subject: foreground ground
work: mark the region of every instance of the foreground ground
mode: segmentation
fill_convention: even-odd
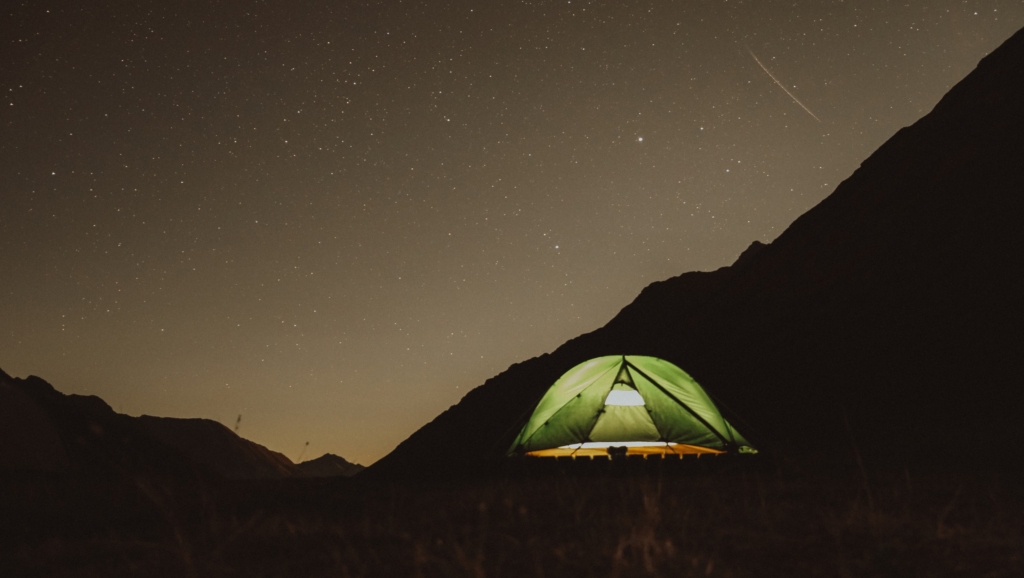
[[[350,481],[246,484],[186,488],[137,479],[117,483],[5,478],[0,576],[466,576],[470,577],[589,576],[1024,576],[1024,495],[1019,477],[990,474],[916,474],[906,471],[870,475],[855,469],[828,474],[805,474],[764,467],[757,471],[694,471],[671,474],[518,476],[458,483],[391,484]]]

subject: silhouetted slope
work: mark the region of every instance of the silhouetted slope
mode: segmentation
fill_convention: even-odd
[[[18,470],[55,470],[66,471],[77,475],[122,478],[133,484],[138,476],[154,478],[196,481],[210,477],[206,471],[180,453],[159,441],[147,432],[135,418],[114,412],[103,400],[94,396],[64,395],[40,378],[33,376],[23,379],[12,378],[2,373],[0,380],[2,387],[12,394],[4,398],[12,399],[16,396],[26,403],[21,406],[29,412],[18,418],[18,433],[14,436],[0,438],[0,446],[5,446],[1,453],[7,454],[14,450],[9,447],[24,443],[24,437],[40,431],[46,431],[45,446],[58,446],[61,450],[57,468],[11,467]],[[55,435],[57,440],[50,439],[49,435]]]
[[[552,353],[516,365],[477,388],[368,469],[367,476],[402,476],[470,472],[504,453],[525,416],[554,379],[581,361],[605,354],[643,354],[666,358],[688,371],[719,401],[739,429],[762,449],[785,455],[847,456],[855,443],[870,461],[894,463],[920,462],[951,465],[968,461],[1010,465],[1024,454],[1022,331],[1022,219],[1024,196],[1024,32],[1018,32],[948,93],[929,115],[893,136],[829,197],[798,219],[771,245],[754,244],[731,268],[686,274],[650,286],[603,328],[570,341]]]
[[[285,456],[239,436],[219,422],[205,419],[187,419],[144,416],[136,418],[148,432],[161,441],[191,459],[230,479],[267,479],[293,477],[300,474],[300,469]]]
[[[59,447],[64,453],[51,454],[43,465],[12,461],[0,477],[0,516],[4,521],[0,536],[4,544],[51,542],[59,534],[64,540],[107,541],[110,527],[128,528],[134,540],[147,541],[179,531],[182,513],[203,512],[211,495],[221,492],[222,479],[151,436],[134,418],[116,413],[98,397],[62,394],[38,377],[15,379],[0,373],[0,390],[5,390],[1,404],[16,396],[22,400],[18,405],[28,413],[16,417],[16,427],[0,426],[0,454],[8,455],[29,437],[45,430],[47,453]],[[0,572],[0,576],[28,575],[32,572]],[[47,554],[37,562],[37,568],[45,568]],[[0,409],[5,420],[11,408]],[[91,546],[83,551],[96,552]],[[11,556],[0,555],[4,562]],[[9,437],[12,428],[16,435]]]
[[[54,472],[67,470],[68,460],[59,433],[44,409],[29,396],[14,385],[11,377],[0,369],[0,441],[0,471],[43,471]]]
[[[349,462],[340,456],[328,453],[318,458],[297,464],[301,476],[310,477],[352,477],[366,468],[361,465]]]
[[[45,472],[65,472],[103,477],[122,477],[132,484],[139,475],[171,480],[208,481],[219,477],[231,479],[273,479],[314,476],[352,476],[364,467],[330,454],[298,466],[285,456],[239,436],[223,425],[212,420],[167,418],[147,416],[133,417],[116,413],[100,398],[92,396],[64,395],[40,378],[33,376],[26,379],[12,378],[0,369],[0,471]]]

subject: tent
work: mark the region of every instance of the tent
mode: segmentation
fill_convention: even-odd
[[[568,371],[549,388],[508,451],[509,456],[557,457],[688,454],[756,453],[755,449],[726,421],[704,390],[687,374],[672,363],[654,357],[614,355],[596,358],[580,364]]]

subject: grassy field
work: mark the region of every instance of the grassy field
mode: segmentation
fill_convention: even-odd
[[[813,474],[760,470],[637,475],[523,475],[478,481],[389,484],[339,480],[233,484],[185,489],[137,479],[125,481],[123,486],[6,481],[1,576],[465,576],[469,577],[648,576],[1024,576],[1024,502],[1020,478],[992,475],[915,475],[905,472],[870,475],[859,471]]]

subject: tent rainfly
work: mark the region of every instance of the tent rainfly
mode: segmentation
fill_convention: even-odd
[[[578,365],[566,373],[549,388],[508,451],[509,456],[557,457],[566,456],[636,455],[758,453],[723,417],[707,394],[689,375],[673,364],[655,357],[614,355],[596,358]]]

